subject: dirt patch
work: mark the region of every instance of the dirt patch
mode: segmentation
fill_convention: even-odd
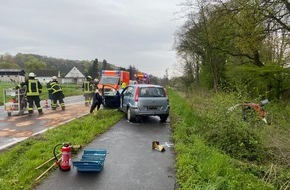
[[[32,131],[18,131],[14,129],[5,129],[1,131],[0,132],[0,136],[3,137],[27,137],[32,135]]]

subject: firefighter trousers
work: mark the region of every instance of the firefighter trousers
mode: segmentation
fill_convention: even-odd
[[[57,107],[57,101],[58,101],[63,111],[64,109],[65,111],[65,106],[64,99],[63,101],[64,96],[62,92],[57,92],[53,94],[52,99],[53,97],[52,102],[52,108],[54,111]]]
[[[39,113],[39,114],[43,114],[41,105],[40,104],[40,100],[39,96],[27,96],[28,106],[28,110],[29,114],[32,114],[33,112],[33,107],[35,103],[35,107],[36,106]]]

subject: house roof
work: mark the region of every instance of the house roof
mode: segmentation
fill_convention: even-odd
[[[55,76],[60,77],[59,71],[57,70],[38,70],[34,71],[34,72],[37,77],[50,77]]]
[[[15,72],[22,72],[24,70],[22,69],[0,69],[1,72],[9,71],[10,73],[10,71]]]
[[[13,75],[18,74],[24,76],[25,72],[24,70],[20,69],[0,69],[0,73],[6,75]]]
[[[85,76],[76,68],[78,67],[74,67],[66,74],[65,78],[84,78]]]

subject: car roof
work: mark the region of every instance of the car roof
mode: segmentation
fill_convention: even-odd
[[[140,87],[158,87],[161,88],[159,87],[163,88],[164,87],[160,85],[150,84],[132,84],[127,86]]]

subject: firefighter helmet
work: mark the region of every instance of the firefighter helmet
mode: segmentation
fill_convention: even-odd
[[[92,77],[91,76],[87,76],[87,80],[92,80]]]
[[[36,76],[33,72],[29,73],[28,77],[29,76],[30,77],[35,77]]]
[[[54,75],[52,78],[53,81],[56,81],[57,79],[56,75],[55,77]]]
[[[96,82],[100,82],[99,81],[97,78],[93,80]]]

